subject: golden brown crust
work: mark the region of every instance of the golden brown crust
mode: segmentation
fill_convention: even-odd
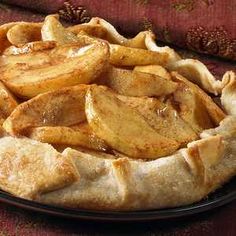
[[[176,71],[180,74],[185,77],[190,81],[196,84],[206,91],[212,93],[216,95],[220,94],[222,89],[222,82],[216,79],[210,72],[204,64],[197,60],[193,59],[183,59],[175,62],[167,66],[172,71]]]
[[[0,139],[0,168],[1,172],[0,181],[0,188],[13,194],[24,198],[33,199],[38,197],[38,195],[58,189],[62,188],[70,184],[79,179],[79,175],[72,162],[69,157],[65,157],[60,154],[48,144],[43,144],[39,142],[24,138],[20,139],[11,137],[5,137]]]
[[[216,135],[205,139],[201,139],[199,140],[188,144],[188,149],[195,148],[198,150],[199,157],[200,157],[202,161],[205,168],[208,168],[213,167],[219,163],[224,154],[225,150],[225,145],[223,139],[224,138],[220,135]]]
[[[87,158],[83,160],[86,164],[81,163],[81,153],[73,151],[71,151],[78,162],[77,166],[81,175],[81,181],[67,188],[41,195],[38,200],[46,203],[93,209],[120,210],[150,209],[176,206],[193,202],[201,199],[206,192],[205,188],[200,188],[198,182],[190,172],[188,166],[181,155],[178,154],[174,156],[163,158],[150,162],[134,161],[126,159],[111,160],[97,159],[93,157],[89,159]],[[102,166],[107,167],[102,171],[103,175],[99,173]],[[100,164],[105,162],[107,164]]]
[[[106,159],[85,154],[68,148],[63,155],[70,155],[75,161],[81,176],[82,181],[68,187],[54,192],[41,195],[38,200],[45,203],[61,205],[67,205],[75,207],[112,210],[152,209],[178,206],[192,203],[201,199],[224,183],[236,173],[236,150],[232,151],[232,138],[218,135],[192,142],[188,148],[182,150],[171,156],[147,162],[143,161],[136,161],[128,158]],[[216,143],[216,149],[210,160],[206,157],[210,152],[207,145],[212,145]],[[104,191],[108,185],[112,186],[112,195],[110,191]],[[80,191],[85,191],[87,198],[83,195]],[[91,177],[93,181],[95,184],[91,185]],[[76,192],[75,189],[81,190]]]
[[[192,147],[187,149],[183,151],[182,150],[182,154],[189,167],[191,171],[191,172],[199,182],[199,186],[200,185],[204,184],[205,180],[205,168],[202,160],[200,157],[199,151],[197,147],[195,146]]]
[[[47,203],[61,205],[68,205],[76,207],[117,210],[152,209],[184,205],[192,203],[201,199],[230,179],[236,172],[236,149],[233,147],[236,139],[236,132],[235,117],[229,116],[220,123],[220,126],[210,130],[207,130],[201,135],[206,137],[190,143],[187,148],[183,149],[171,156],[148,162],[142,161],[135,161],[128,158],[108,159],[106,161],[112,163],[108,165],[112,171],[116,178],[112,180],[107,174],[102,178],[112,182],[116,189],[112,191],[118,193],[112,202],[102,201],[108,198],[109,193],[105,191],[100,192],[100,188],[104,189],[107,186],[100,180],[99,189],[95,187],[92,188],[90,193],[94,195],[99,203],[90,206],[91,198],[84,199],[82,204],[80,200],[81,196],[71,192],[75,192],[69,186],[66,191],[60,190],[40,196],[38,200]],[[77,159],[78,156],[82,156],[85,154],[72,150],[68,150],[63,154],[72,156]],[[96,157],[92,155],[88,159],[84,157],[84,162],[98,163],[98,160],[102,161],[101,157]],[[84,178],[83,185],[89,184],[82,173],[81,178]],[[94,171],[102,164],[95,164]],[[83,165],[83,171],[85,170],[87,165]],[[95,182],[101,177],[97,175]],[[69,198],[71,193],[74,197],[73,199]],[[111,173],[106,169],[105,173]],[[102,198],[98,195],[103,194]]]
[[[107,39],[108,34],[106,29],[100,25],[98,24],[91,25],[84,23],[86,24],[81,24],[68,27],[68,28],[66,29],[75,34],[80,34],[78,33],[84,32],[90,36],[97,37],[103,39]]]

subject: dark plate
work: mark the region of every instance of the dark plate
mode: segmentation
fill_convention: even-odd
[[[128,212],[104,211],[98,211],[79,209],[75,209],[58,207],[54,206],[41,204],[36,202],[25,200],[11,195],[5,192],[0,191],[0,201],[23,208],[43,213],[64,217],[78,219],[96,220],[107,221],[142,221],[153,220],[168,219],[187,216],[206,211],[210,210],[228,203],[236,199],[236,177],[228,183],[205,199],[197,203],[186,206],[168,209],[155,210],[137,211]]]

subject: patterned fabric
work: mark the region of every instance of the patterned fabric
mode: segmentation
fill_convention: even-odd
[[[45,17],[41,14],[33,12],[27,11],[24,9],[16,7],[10,6],[3,4],[0,3],[0,24],[3,24],[8,22],[19,21],[35,21],[33,22],[42,21],[44,18]]]
[[[186,218],[176,220],[172,220],[137,223],[122,223],[118,224],[101,222],[85,221],[66,219],[41,214],[17,208],[0,203],[0,236],[95,236],[93,235],[99,236],[126,235],[128,236],[132,235],[139,236],[137,235],[164,236],[204,236],[227,235],[236,235],[235,219],[236,213],[236,201],[230,204],[212,211]]]
[[[109,0],[100,1],[92,0],[71,0],[68,6],[68,2],[61,0],[4,0],[4,2],[26,7],[45,13],[52,13],[59,12],[67,20],[73,22],[84,21],[88,20],[88,16],[100,16],[117,25],[126,33],[136,33],[145,29],[153,29],[161,41],[175,44],[184,48],[188,48],[195,51],[218,56],[230,59],[236,60],[236,4],[235,0],[143,0],[129,0],[125,1]]]

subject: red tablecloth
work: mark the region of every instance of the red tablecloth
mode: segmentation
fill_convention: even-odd
[[[130,235],[171,236],[171,235],[178,236],[212,236],[222,235],[232,236],[236,236],[236,227],[235,223],[236,211],[236,200],[230,204],[211,211],[190,217],[176,220],[157,221],[140,223],[113,223],[81,221],[54,217],[24,210],[0,203],[0,236],[58,236],[71,235],[75,236],[79,235],[83,236],[94,235],[98,236],[103,235]]]
[[[235,29],[236,25],[236,4],[235,0],[120,0],[122,1],[114,0],[51,0],[1,0],[7,3],[25,7],[45,13],[53,13],[63,11],[63,16],[70,21],[85,19],[84,14],[92,16],[100,16],[119,26],[122,31],[128,33],[136,33],[144,29],[151,29],[158,34],[158,38],[165,42],[169,42],[182,47],[192,49],[196,51],[219,56],[229,58],[236,60],[236,33]],[[84,11],[79,10],[77,6],[83,6]],[[67,7],[69,2],[72,7]]]

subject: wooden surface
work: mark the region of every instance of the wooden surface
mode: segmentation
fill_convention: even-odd
[[[204,213],[190,217],[176,220],[156,221],[140,223],[111,223],[99,222],[79,221],[54,217],[20,209],[0,203],[0,236],[32,236],[36,235],[40,236],[49,235],[47,236],[81,235],[85,236],[90,235],[94,235],[98,236],[103,235],[148,235],[153,236],[157,235],[166,236],[187,236],[191,235],[202,236],[206,235],[211,236],[221,235],[228,236],[236,236],[236,225],[235,221],[236,215],[236,200],[234,202],[209,212]]]

